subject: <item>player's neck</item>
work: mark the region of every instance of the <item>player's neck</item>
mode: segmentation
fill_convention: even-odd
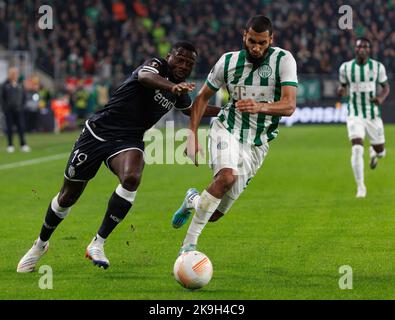
[[[253,67],[256,68],[262,65],[270,54],[271,47],[269,47],[264,54],[262,58],[256,59],[251,56],[246,48],[242,49],[246,52],[247,57],[247,61],[253,64]]]
[[[182,80],[176,79],[175,78],[172,74],[169,74],[168,79],[172,82],[177,84],[183,82]]]
[[[358,65],[363,65],[367,63],[369,59],[369,57],[365,58],[358,58],[357,56],[356,61]]]

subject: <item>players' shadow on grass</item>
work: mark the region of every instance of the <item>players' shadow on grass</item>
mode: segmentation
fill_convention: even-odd
[[[64,240],[68,241],[73,240],[77,240],[78,238],[74,236],[68,236],[60,238],[60,240]]]
[[[107,271],[111,271],[109,270],[108,270],[98,275],[104,279],[113,280],[140,280],[138,281],[144,280],[149,281],[153,280],[166,279],[166,277],[162,275],[158,274],[150,274],[142,273],[140,268],[135,268],[135,272],[121,272],[117,270],[112,273]]]

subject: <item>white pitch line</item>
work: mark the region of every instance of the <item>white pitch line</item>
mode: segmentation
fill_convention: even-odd
[[[58,154],[50,156],[38,158],[17,162],[6,164],[0,165],[0,170],[3,170],[17,168],[41,163],[65,158],[69,156],[69,153],[61,153],[63,154]]]

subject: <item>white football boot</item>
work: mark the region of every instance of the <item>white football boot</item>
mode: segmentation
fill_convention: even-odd
[[[30,250],[23,256],[19,262],[17,267],[17,271],[18,273],[22,273],[33,272],[37,263],[42,256],[47,252],[49,245],[48,241],[44,246],[38,246],[37,243],[37,239]]]
[[[31,152],[31,148],[27,145],[23,145],[22,147],[21,145],[21,151],[23,152],[27,152],[25,153],[30,152]]]
[[[14,153],[15,151],[15,147],[13,146],[8,146],[6,150],[8,153]]]
[[[86,250],[85,257],[91,260],[92,260],[93,264],[103,268],[106,269],[109,267],[110,263],[104,252],[104,246],[97,241],[95,236],[88,246]]]
[[[357,198],[365,198],[367,193],[367,190],[365,186],[363,184],[362,186],[358,186],[356,197]]]

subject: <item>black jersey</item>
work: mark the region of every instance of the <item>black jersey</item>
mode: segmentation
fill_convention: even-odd
[[[175,95],[166,90],[153,89],[145,87],[138,81],[138,72],[142,69],[148,72],[156,73],[165,78],[169,78],[169,73],[167,61],[163,59],[152,58],[148,60],[132,72],[132,73],[113,94],[108,102],[103,109],[99,110],[88,119],[87,123],[87,127],[96,138],[100,140],[120,140],[131,141],[142,140],[144,133],[154,125],[163,116],[173,108],[173,107],[180,110],[190,108],[192,101],[188,94],[179,95]]]

